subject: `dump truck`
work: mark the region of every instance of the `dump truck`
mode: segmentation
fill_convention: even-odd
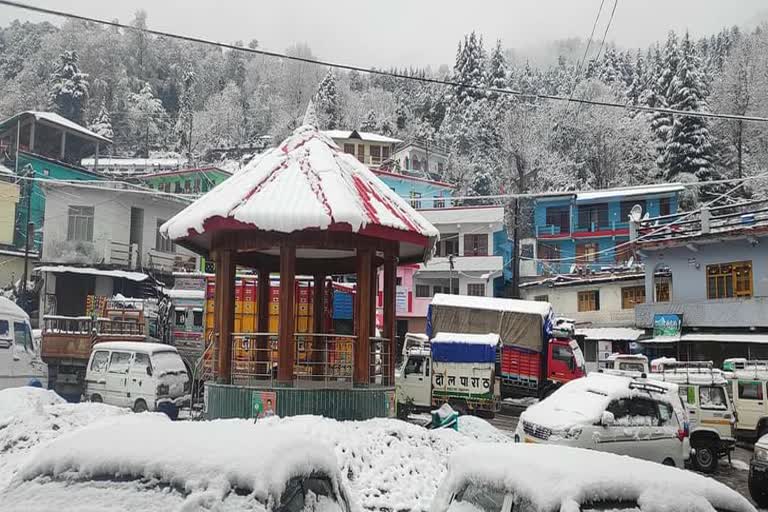
[[[396,376],[396,390],[398,414],[402,416],[412,411],[430,410],[447,403],[460,414],[472,413],[493,416],[500,406],[500,387],[496,374],[496,356],[499,345],[499,336],[495,334],[473,334],[442,332],[429,341],[425,336],[408,334],[404,346],[404,362]]]
[[[501,349],[497,351],[496,374],[501,378],[501,394],[503,398],[531,396],[543,399],[564,383],[586,375],[584,355],[574,338],[573,323],[556,320],[551,303],[501,298],[435,294],[429,307],[427,317],[427,335],[430,339],[444,332],[486,335],[490,333],[499,335]]]

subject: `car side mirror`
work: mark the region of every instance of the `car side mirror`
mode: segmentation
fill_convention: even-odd
[[[602,414],[601,419],[601,425],[606,427],[611,426],[615,424],[615,418],[614,414],[608,411],[604,411]]]
[[[151,377],[153,374],[152,368],[148,366],[147,365],[146,370],[147,375]]]

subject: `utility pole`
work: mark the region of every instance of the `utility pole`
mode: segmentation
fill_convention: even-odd
[[[453,281],[454,259],[454,254],[449,254],[448,258],[449,260],[449,294],[453,294]]]
[[[24,266],[20,294],[20,305],[25,311],[26,302],[30,245],[30,238],[34,237],[34,224],[31,219],[31,200],[34,181],[29,179],[27,185],[26,210],[26,215],[27,225],[25,240]],[[34,171],[30,166],[25,174],[29,178],[34,177]]]
[[[738,158],[738,177],[740,180],[743,176],[742,159],[742,146],[743,122],[739,119],[738,132],[738,142],[737,146]]]
[[[520,271],[519,258],[520,251],[519,242],[519,198],[515,197],[513,200],[513,231],[512,236],[513,240],[512,245],[512,249],[511,268],[512,272],[511,291],[512,298],[519,298],[519,275]]]

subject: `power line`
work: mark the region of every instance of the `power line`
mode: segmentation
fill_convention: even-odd
[[[605,0],[601,0],[599,8],[589,37],[586,44],[584,54],[577,64],[575,72],[575,82],[569,96],[569,102],[573,99],[573,97],[578,86],[581,69],[586,60],[588,53],[604,4]],[[566,105],[565,113],[563,117],[567,116],[570,103]]]
[[[467,88],[488,93],[504,94],[531,99],[540,99],[631,110],[665,113],[682,116],[727,119],[751,122],[768,122],[768,118],[763,117],[693,111],[684,111],[675,109],[652,107],[566,97],[558,95],[534,93],[525,93],[507,88],[488,87],[420,76],[413,76],[400,73],[322,60],[318,60],[271,51],[218,42],[198,37],[132,26],[117,22],[104,20],[51,9],[44,8],[7,0],[0,0],[0,4],[34,12],[135,31],[166,38],[174,39],[269,57],[282,59],[345,70],[445,86]]]

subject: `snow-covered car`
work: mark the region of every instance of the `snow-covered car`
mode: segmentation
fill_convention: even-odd
[[[190,379],[186,368],[176,348],[165,344],[129,341],[117,342],[98,342],[92,349],[86,372],[85,398],[90,401],[130,408],[136,412],[160,410],[174,419],[178,414],[178,407],[190,400]]]
[[[430,512],[577,512],[581,511],[648,512],[674,511],[699,512],[754,512],[755,508],[741,495],[719,482],[695,473],[618,455],[562,446],[487,444],[459,450],[450,459],[447,474],[439,488]]]
[[[556,444],[610,452],[631,456],[682,468],[690,455],[686,413],[679,398],[677,384],[662,382],[650,382],[646,379],[598,373],[567,383],[543,401],[530,407],[521,414],[514,437],[516,442]]]
[[[768,435],[764,435],[755,443],[753,455],[750,461],[748,484],[750,494],[755,503],[762,508],[768,508]]]
[[[124,512],[142,510],[195,510],[285,512],[351,512],[350,501],[333,451],[320,440],[301,435],[273,423],[255,424],[245,420],[206,422],[173,422],[162,414],[128,415],[94,424],[57,439],[29,456],[0,496],[3,511],[69,511],[96,510],[110,512]]]

